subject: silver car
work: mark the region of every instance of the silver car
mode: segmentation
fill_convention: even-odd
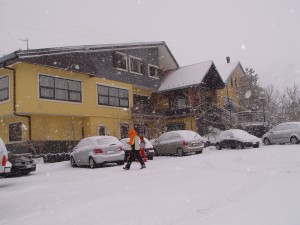
[[[203,140],[201,136],[195,132],[194,131],[186,130],[176,130],[178,131],[173,131],[167,132],[158,137],[153,143],[154,150],[156,155],[175,155],[182,156],[187,153],[191,153],[193,152],[197,154],[198,154],[202,153],[204,146]]]
[[[106,163],[116,163],[119,165],[124,165],[124,160],[125,154],[120,141],[116,137],[110,136],[93,136],[95,137],[90,137],[82,139],[73,150],[70,156],[71,165],[72,167],[79,166],[89,166],[90,168],[94,168],[98,165],[102,165]]]
[[[300,137],[300,122],[286,122],[288,123],[283,123],[278,125],[273,128],[268,132],[262,136],[263,143],[266,145],[275,144],[279,144],[290,143],[295,144],[299,143]]]

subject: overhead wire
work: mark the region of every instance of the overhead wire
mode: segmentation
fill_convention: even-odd
[[[25,10],[14,7],[5,3],[1,3],[1,5],[7,8],[10,8],[23,13],[28,14],[35,17],[41,18],[45,20],[47,20],[53,23],[57,23],[66,26],[71,27],[77,29],[83,30],[95,33],[100,35],[103,36],[103,33],[98,32],[94,30],[88,29],[86,27],[78,26],[74,26],[76,25],[66,23],[59,20],[54,20],[37,14],[29,12]],[[132,41],[138,41],[138,40],[122,36],[122,37],[114,35],[107,35],[107,34],[105,35],[111,38],[100,38],[98,35],[97,38],[108,40],[114,40],[121,41],[125,40]],[[61,33],[62,35],[62,31],[57,33]]]

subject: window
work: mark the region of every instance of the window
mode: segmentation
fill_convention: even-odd
[[[143,74],[143,67],[142,60],[137,58],[130,57],[130,72],[139,74]]]
[[[104,126],[98,126],[98,135],[100,136],[102,136],[106,135],[105,128]]]
[[[0,78],[0,102],[3,101],[5,101],[9,99],[9,77],[7,76],[5,76]]]
[[[128,71],[127,70],[127,55],[123,53],[117,52],[115,52],[114,59],[114,64],[115,64],[114,66],[119,69],[122,70]]]
[[[43,75],[39,75],[39,80],[40,98],[46,99],[50,99],[63,101],[78,102],[82,102],[81,86],[81,82],[79,81],[72,80],[60,78],[49,76]]]
[[[100,105],[105,105],[119,107],[124,107],[128,108],[129,106],[129,97],[128,90],[124,89],[115,88],[113,87],[109,87],[101,85],[97,85],[98,103]]]
[[[238,79],[234,78],[234,84],[236,88],[238,87],[237,80]]]
[[[121,139],[126,138],[128,137],[129,125],[130,124],[120,124],[120,133]]]
[[[148,65],[148,70],[149,76],[154,78],[158,78],[158,67],[153,65]]]
[[[20,122],[16,122],[18,123],[13,123],[9,124],[9,142],[23,141],[22,140],[22,123]]]
[[[177,109],[183,109],[187,107],[186,103],[186,99],[185,99],[179,98],[181,99],[177,99]]]

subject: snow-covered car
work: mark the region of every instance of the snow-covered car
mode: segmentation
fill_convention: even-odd
[[[15,154],[8,152],[8,159],[12,166],[11,167],[11,172],[9,175],[9,176],[20,175],[27,175],[31,173],[32,172],[36,171],[36,164],[32,158],[31,159],[31,154]]]
[[[194,153],[198,154],[202,153],[204,146],[203,138],[197,133],[193,131],[187,130],[175,130],[177,131],[173,131],[167,132],[158,137],[153,144],[154,150],[156,155],[175,155],[182,156],[185,154],[190,153]]]
[[[289,122],[285,123],[282,123],[278,125],[273,128],[268,132],[262,136],[263,143],[266,145],[275,144],[280,144],[289,143],[296,144],[300,142],[300,122]]]
[[[246,132],[246,131],[238,129],[229,129],[231,130],[226,130],[221,132],[217,138],[216,147],[216,149],[220,150],[223,148],[239,149],[243,149],[246,147],[251,147],[258,148],[260,144],[259,138]]]
[[[76,145],[71,154],[70,159],[71,165],[72,167],[79,166],[89,166],[90,168],[94,168],[98,165],[102,165],[108,163],[116,163],[123,166],[124,162],[125,153],[122,147],[122,143],[114,136],[94,136],[92,137],[84,138]]]
[[[7,173],[10,173],[11,167],[9,166],[8,159],[8,153],[5,145],[1,138],[0,139],[0,176],[4,176],[5,177]]]
[[[147,159],[152,160],[153,160],[154,153],[154,149],[153,146],[147,138],[144,138],[146,144],[145,149],[145,154],[147,158]],[[129,151],[131,150],[131,146],[128,144],[126,143],[129,142],[129,138],[123,138],[125,139],[121,139],[120,141],[122,144],[122,148],[124,149],[125,153],[125,160],[126,162],[129,155]]]

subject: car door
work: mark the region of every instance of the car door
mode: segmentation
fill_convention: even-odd
[[[284,124],[279,124],[281,125],[276,126],[272,129],[270,130],[270,134],[269,136],[271,143],[281,143],[280,140],[281,142],[280,138],[281,134]]]
[[[177,154],[177,149],[182,146],[183,141],[178,134],[174,133],[173,133],[169,135],[169,140],[166,151],[168,155],[169,154]]]
[[[169,134],[167,133],[166,133],[162,135],[156,140],[156,148],[158,153],[162,155],[165,154],[167,154],[168,144],[169,144],[168,141]]]
[[[88,165],[89,156],[89,152],[93,149],[93,144],[92,140],[87,139],[83,139],[78,146],[77,151],[77,159],[76,163],[79,165]]]
[[[279,136],[280,143],[288,143],[290,142],[290,138],[292,133],[292,125],[290,124],[284,124],[284,126],[283,126]]]

